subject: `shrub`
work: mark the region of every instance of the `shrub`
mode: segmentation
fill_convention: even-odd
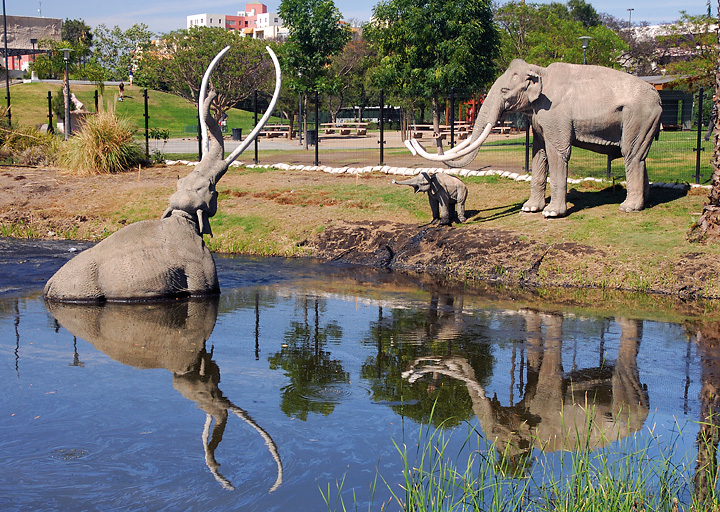
[[[61,148],[59,158],[59,164],[63,167],[78,175],[87,175],[105,173],[116,173],[128,170],[144,161],[144,153],[138,144],[133,141],[133,131],[127,121],[117,118],[113,112],[101,112],[95,115],[88,116],[83,125],[79,129]]]

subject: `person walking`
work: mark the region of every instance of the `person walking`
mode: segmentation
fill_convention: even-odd
[[[119,91],[119,100],[117,101],[123,101],[124,87],[124,83],[121,81],[118,87]]]

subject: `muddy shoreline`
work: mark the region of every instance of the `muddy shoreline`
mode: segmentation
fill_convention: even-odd
[[[520,213],[519,206],[528,186],[504,182],[470,183],[469,222],[451,227],[434,226],[416,218],[427,210],[426,199],[407,197],[417,202],[388,216],[385,206],[358,199],[336,200],[330,187],[360,188],[359,197],[393,190],[389,176],[333,176],[318,172],[251,172],[244,169],[230,171],[219,186],[221,198],[218,216],[213,219],[214,238],[205,240],[215,252],[304,257],[431,276],[454,286],[483,288],[486,284],[519,287],[538,295],[549,294],[541,290],[579,290],[587,296],[587,290],[637,292],[686,301],[720,298],[720,259],[715,245],[684,243],[688,212],[701,209],[703,198],[655,195],[656,204],[640,215],[619,214],[616,207],[625,191],[597,190],[570,192],[575,212],[566,218],[549,221],[538,215]],[[77,178],[52,169],[0,167],[0,234],[6,237],[97,241],[128,224],[143,219],[159,218],[179,178],[191,170],[185,165],[138,170],[132,173]],[[642,228],[651,222],[657,225],[648,230],[647,245],[643,237],[637,242],[645,253],[599,239],[609,229],[632,230],[631,222]],[[579,237],[577,230],[607,220],[619,224]],[[258,234],[245,226],[233,226],[232,221],[255,218],[264,230]],[[654,246],[671,232],[679,241],[671,252]],[[683,207],[678,221],[664,215],[664,209]],[[487,203],[497,197],[498,206]]]

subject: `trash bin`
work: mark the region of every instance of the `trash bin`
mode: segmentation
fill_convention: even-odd
[[[242,129],[240,128],[232,128],[232,140],[236,141],[240,141],[242,136]]]
[[[315,130],[311,130],[307,132],[307,144],[310,145],[315,145],[317,142],[317,133]]]

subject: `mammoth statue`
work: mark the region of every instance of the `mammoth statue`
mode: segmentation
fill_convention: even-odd
[[[433,218],[432,224],[439,222],[440,225],[449,225],[455,220],[461,223],[465,221],[465,202],[468,190],[466,185],[459,179],[453,176],[442,173],[429,174],[426,172],[422,172],[416,176],[407,180],[399,181],[392,180],[394,184],[413,186],[415,195],[419,192],[427,192]],[[455,210],[457,205],[457,213]]]
[[[443,162],[452,167],[468,166],[497,122],[508,113],[519,112],[528,116],[533,130],[533,153],[530,197],[521,208],[526,212],[542,211],[545,217],[564,216],[567,212],[566,202],[568,166],[572,146],[608,155],[610,159],[624,157],[628,195],[619,210],[626,212],[635,212],[643,209],[649,196],[649,185],[645,161],[653,139],[659,131],[661,111],[660,97],[653,87],[640,79],[626,73],[604,67],[557,63],[542,67],[516,59],[493,84],[477,116],[471,137],[443,154],[430,154],[415,140],[404,142],[410,151],[430,160]],[[549,173],[551,200],[546,206],[545,191]]]
[[[218,294],[219,288],[214,260],[203,241],[202,234],[212,234],[209,219],[217,212],[217,198],[216,185],[231,164],[257,136],[269,118],[278,99],[281,86],[281,76],[279,63],[273,51],[267,47],[275,68],[276,78],[274,95],[263,117],[247,138],[228,157],[224,159],[224,143],[220,126],[210,113],[210,107],[217,93],[207,91],[210,76],[219,61],[231,47],[225,47],[211,62],[202,79],[198,104],[203,152],[202,159],[191,173],[177,182],[177,191],[171,196],[168,207],[160,219],[137,222],[118,231],[92,248],[80,253],[57,271],[46,284],[43,294],[46,299],[58,301],[88,302],[112,300],[141,300]]]

